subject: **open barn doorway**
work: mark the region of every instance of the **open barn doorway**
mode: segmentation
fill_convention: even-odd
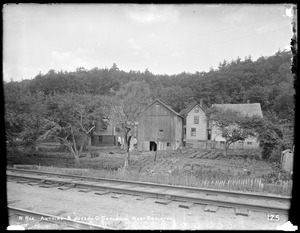
[[[150,151],[157,151],[157,145],[154,141],[150,141]]]

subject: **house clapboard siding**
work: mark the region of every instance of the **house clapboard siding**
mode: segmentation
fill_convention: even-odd
[[[139,118],[138,123],[138,149],[143,151],[156,150],[173,150],[177,149],[179,145],[182,141],[182,117],[177,113],[169,107],[159,100],[155,100],[143,111]]]
[[[206,141],[208,140],[207,129],[207,117],[205,112],[202,107],[202,103],[198,103],[194,101],[184,110],[179,113],[185,117],[184,131],[185,129],[184,137],[185,145],[194,147],[195,148],[205,148],[206,146]]]
[[[112,123],[108,123],[108,124],[104,126],[100,129],[94,132],[92,138],[92,146],[114,146],[118,145],[118,137],[122,137],[121,133],[119,131],[118,133],[117,127],[115,127]]]
[[[195,148],[224,148],[225,142],[225,138],[221,137],[221,132],[209,122],[206,113],[207,107],[202,105],[202,100],[200,100],[199,103],[195,101],[189,104],[187,108],[181,111],[180,114],[185,118],[183,127],[184,129],[183,140],[185,145]],[[263,117],[261,107],[259,103],[246,103],[242,104],[214,104],[214,106],[224,109],[230,109],[241,112],[244,116],[245,115],[251,116],[256,115]],[[256,137],[249,137],[243,141],[236,142],[230,145],[230,148],[240,149],[253,148],[259,148],[259,143]]]

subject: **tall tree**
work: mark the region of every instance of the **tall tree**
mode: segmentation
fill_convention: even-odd
[[[124,171],[127,170],[130,163],[130,154],[129,147],[131,138],[134,134],[134,132],[139,115],[145,107],[151,100],[150,95],[150,90],[149,85],[144,82],[129,82],[121,88],[118,92],[114,92],[114,94],[110,98],[111,103],[110,105],[111,107],[109,117],[110,121],[116,126],[120,128],[123,133],[124,137],[125,151]]]
[[[45,99],[43,93],[39,92],[35,94],[32,94],[25,89],[20,83],[15,83],[11,82],[5,86],[5,120],[6,136],[7,140],[11,145],[15,146],[16,139],[23,141],[25,146],[33,151],[36,151],[37,140],[42,132],[42,118],[44,111],[44,107],[43,103]]]
[[[255,128],[258,133],[258,138],[260,142],[260,146],[262,149],[262,156],[265,160],[270,158],[275,160],[280,161],[281,151],[288,149],[292,149],[294,142],[293,128],[287,120],[283,120],[278,117],[275,112],[271,111],[266,113],[263,120],[262,119],[262,124]]]

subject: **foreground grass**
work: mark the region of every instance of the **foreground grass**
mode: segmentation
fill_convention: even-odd
[[[189,174],[175,174],[155,173],[157,174],[140,173],[137,171],[128,171],[124,173],[122,170],[105,170],[83,169],[48,167],[39,166],[35,166],[33,169],[41,171],[74,175],[95,177],[102,178],[121,179],[126,180],[157,183],[161,184],[165,184],[206,188],[220,189],[236,191],[252,192],[256,193],[267,194],[273,194],[285,196],[290,196],[292,188],[292,181],[281,181],[276,184],[272,184],[264,183],[261,178],[243,179],[233,179],[227,180],[215,179],[217,180],[200,179],[193,175]]]
[[[251,176],[246,172],[242,172],[234,173],[232,168],[228,164],[224,165],[227,169],[223,170],[214,165],[209,165],[201,164],[195,170],[191,169],[184,170],[177,167],[176,160],[183,159],[186,157],[194,156],[193,161],[197,161],[199,156],[202,158],[209,155],[211,161],[216,160],[215,155],[202,151],[188,149],[179,154],[175,151],[169,152],[161,152],[158,157],[155,164],[151,155],[140,155],[128,172],[124,173],[119,169],[123,164],[123,156],[116,152],[114,155],[104,151],[99,152],[101,156],[97,158],[81,158],[81,169],[74,169],[74,158],[70,153],[48,152],[37,153],[33,155],[24,151],[13,151],[7,154],[7,165],[22,164],[27,164],[36,165],[35,169],[42,171],[66,174],[104,178],[119,179],[175,185],[198,187],[229,190],[290,196],[292,188],[292,179],[281,180],[277,179],[279,170],[274,169],[274,174],[262,176],[258,174],[251,174]],[[235,162],[234,157],[241,158],[233,153],[231,157],[225,159]],[[254,158],[257,156],[251,152],[244,153],[250,155]],[[238,163],[237,168],[241,164],[247,164],[246,158],[242,163]]]

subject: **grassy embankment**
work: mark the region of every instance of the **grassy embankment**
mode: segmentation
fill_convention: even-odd
[[[258,152],[248,151],[230,152],[228,157],[224,158],[220,151],[216,151],[185,149],[180,153],[175,151],[167,152],[158,152],[158,158],[156,162],[153,162],[153,155],[151,153],[143,153],[133,152],[132,158],[131,169],[124,174],[121,168],[123,163],[123,152],[117,149],[98,150],[99,157],[93,158],[84,157],[80,159],[81,163],[80,169],[74,169],[74,160],[71,154],[66,152],[54,152],[54,149],[47,149],[35,154],[31,154],[22,152],[8,152],[7,161],[7,165],[22,164],[38,165],[33,169],[38,169],[42,171],[98,177],[139,181],[176,185],[199,187],[241,191],[285,195],[291,195],[292,181],[288,175],[280,171],[277,164],[269,164],[259,159]]]

